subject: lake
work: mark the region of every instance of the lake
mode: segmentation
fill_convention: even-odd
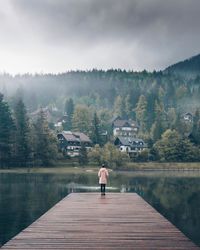
[[[99,192],[98,182],[96,174],[91,172],[82,174],[38,174],[28,173],[24,174],[8,173],[0,173],[0,245],[4,244],[23,229],[29,225],[65,196],[71,192]],[[107,191],[110,192],[136,192],[140,195],[158,211],[163,215],[177,227],[194,242],[200,246],[200,175],[199,171],[183,172],[178,171],[162,172],[157,172],[152,172],[111,173]]]

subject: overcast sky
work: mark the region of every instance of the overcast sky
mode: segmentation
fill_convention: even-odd
[[[137,71],[145,69],[150,70],[160,70],[174,63],[200,53],[200,0],[5,0],[0,1],[0,72],[6,71],[12,74],[30,72],[64,72],[69,70],[98,68],[96,69],[103,69],[118,68]]]

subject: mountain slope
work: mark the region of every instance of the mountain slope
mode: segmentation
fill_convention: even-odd
[[[183,61],[177,63],[166,68],[164,72],[166,72],[180,76],[181,76],[188,79],[191,78],[193,79],[200,75],[200,54],[197,55]]]

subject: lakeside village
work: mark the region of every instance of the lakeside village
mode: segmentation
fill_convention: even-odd
[[[3,117],[1,125],[0,134],[1,147],[0,148],[0,168],[15,167],[21,166],[28,167],[41,167],[64,165],[80,165],[84,166],[88,165],[95,166],[105,163],[112,168],[129,168],[131,162],[200,162],[200,117],[198,108],[194,113],[184,113],[177,116],[174,111],[173,120],[169,113],[158,111],[155,116],[155,121],[150,129],[148,114],[143,104],[144,96],[141,96],[136,107],[136,118],[127,115],[121,116],[115,112],[104,110],[96,114],[95,110],[83,105],[78,105],[74,108],[73,99],[66,100],[64,112],[53,107],[40,108],[33,112],[27,112],[23,102],[20,98],[10,110],[7,102],[3,100],[3,95],[0,95],[0,116]],[[113,119],[113,114],[116,115]]]
[[[125,152],[131,157],[138,155],[142,151],[147,148],[147,144],[141,139],[137,137],[139,129],[138,125],[136,125],[136,122],[132,121],[124,120],[119,117],[118,117],[113,120],[112,124],[114,140],[114,144],[121,152]],[[64,151],[68,157],[75,157],[79,156],[81,148],[81,146],[85,147],[88,152],[93,146],[94,145],[90,138],[85,134],[80,132],[64,131],[58,133],[57,136],[60,143],[59,145],[63,153]],[[106,132],[101,136],[106,136],[107,132],[106,130]]]
[[[139,137],[140,127],[138,123],[130,119],[124,119],[118,116],[110,120],[111,136],[108,140],[108,131],[104,131],[101,133],[101,137],[104,138],[104,141],[112,143],[119,152],[123,153],[129,157],[127,158],[134,160],[140,157],[141,154],[148,155],[142,159],[150,160],[148,153],[149,153],[148,148],[149,149],[148,143]],[[63,130],[63,125],[68,122],[68,115],[64,115],[59,118],[53,123],[54,129],[56,132],[59,143],[59,148],[65,157],[69,159],[74,159],[79,157],[81,153],[81,149],[84,148],[88,154],[93,147],[95,147],[95,143],[91,139],[88,134],[78,131],[67,131]],[[190,113],[184,113],[182,116],[182,121],[187,124],[193,124],[193,115]],[[52,121],[52,117],[51,112],[48,107],[42,109],[46,117],[47,121]],[[37,116],[41,109],[32,113],[32,116]]]

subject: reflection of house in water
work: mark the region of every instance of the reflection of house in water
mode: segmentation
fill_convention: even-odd
[[[129,137],[125,137],[119,136],[115,139],[114,143],[119,149],[121,152],[125,152],[129,154],[130,157],[138,155],[138,153],[142,152],[143,150],[147,148],[147,144],[141,139]]]
[[[115,137],[119,136],[136,137],[137,133],[138,135],[139,127],[135,121],[129,120],[127,120],[121,119],[119,116],[112,121],[113,133],[113,134]]]
[[[89,138],[88,136],[83,133],[79,132],[64,131],[62,132],[57,134],[57,137],[60,143],[60,147],[63,153],[64,151],[68,156],[73,157],[74,157],[78,156],[82,145],[84,147],[88,150],[92,147],[92,142]]]

